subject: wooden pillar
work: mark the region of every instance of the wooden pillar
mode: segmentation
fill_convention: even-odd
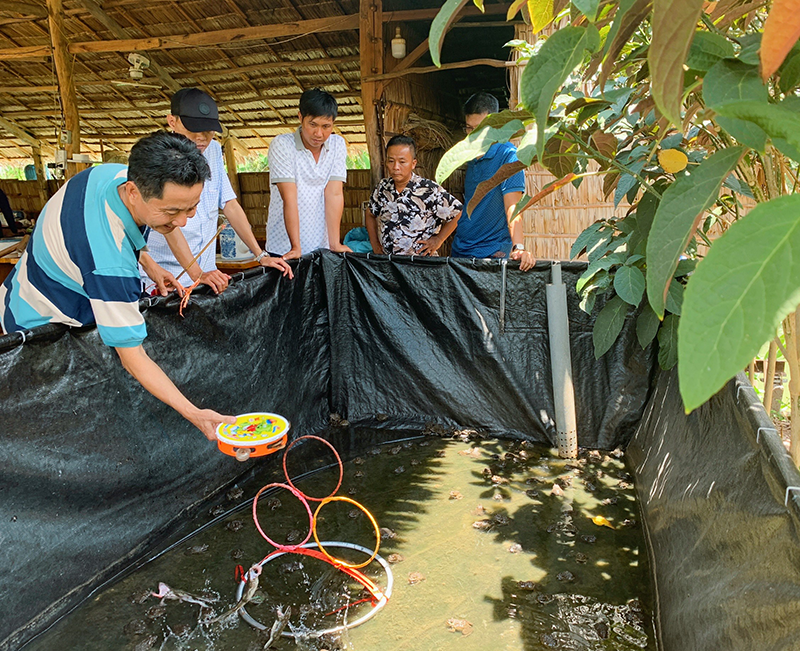
[[[383,175],[383,144],[380,131],[379,112],[380,89],[379,82],[364,82],[364,78],[383,73],[383,31],[382,0],[360,0],[360,56],[362,83],[361,91],[366,140],[370,159],[372,186],[376,186]]]
[[[232,187],[237,196],[241,201],[239,180],[236,165],[233,140],[229,137],[223,141],[223,150],[225,162],[227,168],[227,172]]]
[[[64,13],[62,0],[47,0],[48,20],[55,65],[64,117],[65,130],[69,132],[71,142],[61,143],[66,150],[68,159],[72,159],[74,155],[80,152],[80,124],[75,87],[72,74],[73,70],[72,62],[64,24]],[[66,179],[77,173],[79,167],[74,163],[68,163],[66,167]]]
[[[32,149],[32,156],[34,168],[36,174],[39,193],[42,208],[49,199],[49,194],[47,190],[47,182],[44,168],[41,156],[41,151],[39,147],[34,146]]]

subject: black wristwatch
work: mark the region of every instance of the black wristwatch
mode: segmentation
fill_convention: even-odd
[[[519,244],[514,244],[512,248],[512,252],[515,251],[524,251],[525,249],[525,245],[521,243],[517,243]]]

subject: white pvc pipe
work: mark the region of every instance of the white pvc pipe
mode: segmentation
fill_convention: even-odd
[[[560,262],[552,262],[551,283],[546,286],[546,292],[551,363],[558,451],[562,458],[577,458],[577,434],[574,391],[571,362],[569,329],[567,312],[566,287],[562,281]]]

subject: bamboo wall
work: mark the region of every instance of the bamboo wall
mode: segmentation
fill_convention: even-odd
[[[265,229],[268,218],[270,195],[269,172],[259,172],[257,173],[238,173],[241,195],[239,199],[253,227],[257,237],[263,239],[265,235]],[[370,170],[347,170],[347,182],[344,188],[344,197],[345,203],[342,220],[342,238],[350,229],[363,225],[362,203],[369,200],[370,192]]]
[[[12,210],[24,211],[26,218],[33,218],[37,217],[43,205],[39,190],[39,185],[37,181],[22,181],[6,179],[0,179],[0,188],[7,196]],[[64,182],[50,179],[47,183],[49,196],[52,196]]]

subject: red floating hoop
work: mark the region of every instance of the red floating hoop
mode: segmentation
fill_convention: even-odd
[[[253,500],[252,513],[255,526],[262,537],[279,551],[288,552],[294,552],[299,548],[310,540],[312,534],[313,520],[313,515],[309,505],[303,494],[293,486],[281,483],[270,483],[260,489]],[[309,518],[309,531],[304,540],[296,545],[285,545],[277,543],[267,536],[261,527],[257,514],[257,508],[258,500],[262,493],[266,490],[274,487],[283,488],[291,492],[306,508]]]
[[[286,447],[283,458],[283,468],[286,479],[289,485],[307,500],[317,502],[322,502],[335,496],[341,486],[343,479],[343,464],[340,456],[334,446],[328,441],[320,437],[312,435],[306,435],[297,438]],[[287,467],[287,458],[290,450],[296,443],[305,439],[311,439],[316,440],[328,446],[335,456],[339,469],[339,479],[335,488],[328,496],[320,498],[310,496],[297,489],[290,479]]]

